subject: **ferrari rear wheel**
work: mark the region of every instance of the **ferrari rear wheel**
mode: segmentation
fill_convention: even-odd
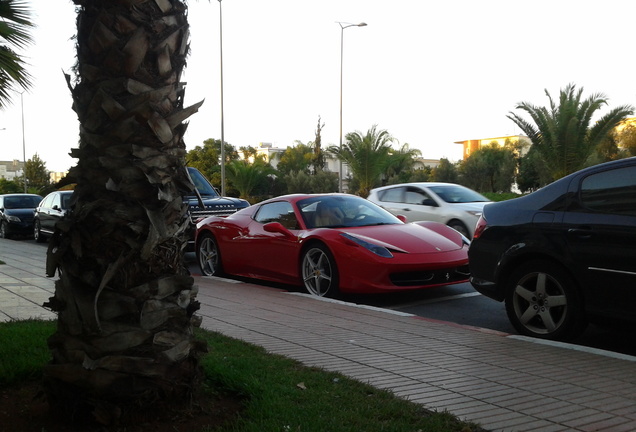
[[[222,272],[222,267],[221,258],[217,242],[211,234],[205,233],[199,241],[196,252],[202,274],[208,276],[219,276]]]
[[[338,293],[338,273],[335,260],[325,245],[317,244],[308,248],[304,253],[301,266],[301,272],[305,288],[309,294],[321,297],[336,297]]]

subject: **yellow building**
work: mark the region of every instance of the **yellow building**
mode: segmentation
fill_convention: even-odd
[[[521,135],[512,135],[510,136],[497,137],[489,138],[468,140],[455,142],[455,144],[459,144],[463,145],[462,159],[464,159],[470,156],[475,151],[484,146],[488,146],[492,143],[496,143],[503,147],[508,142],[515,144],[520,143],[525,144],[522,150],[522,154],[525,154],[531,143],[528,137]]]
[[[499,145],[503,147],[507,140],[513,144],[521,141],[525,145],[522,149],[522,155],[525,155],[531,145],[531,142],[529,138],[523,135],[513,135],[508,136],[460,141],[454,143],[463,145],[463,150],[462,154],[464,159],[470,156],[475,151],[494,142],[498,143]],[[615,129],[617,133],[620,133],[625,127],[630,126],[636,127],[636,117],[628,118],[617,125]]]

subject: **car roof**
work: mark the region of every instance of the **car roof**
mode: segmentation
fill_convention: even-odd
[[[396,187],[413,186],[429,187],[442,186],[452,186],[466,188],[468,187],[456,183],[436,182],[410,182],[406,183],[395,184],[384,186],[372,189],[372,191],[378,191]]]

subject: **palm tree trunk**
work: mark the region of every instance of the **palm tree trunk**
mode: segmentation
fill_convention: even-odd
[[[47,270],[49,276],[60,274],[49,306],[58,313],[57,331],[48,341],[53,360],[44,370],[44,383],[50,405],[76,415],[89,413],[101,423],[110,424],[132,407],[146,406],[160,400],[184,399],[194,391],[200,378],[199,357],[206,347],[193,339],[193,327],[201,323],[194,313],[200,306],[195,299],[197,290],[182,258],[189,227],[183,195],[194,188],[185,169],[184,120],[197,111],[200,104],[183,109],[184,85],[179,82],[188,49],[188,25],[185,4],[179,0],[73,0],[78,5],[77,34],[77,82],[67,78],[80,124],[79,147],[70,154],[79,160],[67,177],[76,184],[71,213],[58,227],[49,247]]]

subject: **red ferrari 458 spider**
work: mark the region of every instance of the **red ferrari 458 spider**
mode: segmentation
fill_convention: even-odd
[[[344,194],[296,194],[274,198],[243,209],[227,217],[210,217],[197,224],[196,241],[196,253],[203,274],[208,276],[226,274],[272,281],[304,287],[312,295],[334,297],[340,293],[376,293],[433,287],[464,282],[469,278],[467,251],[469,240],[456,231],[441,223],[431,222],[406,223],[404,218],[395,216],[369,201],[356,196]]]

